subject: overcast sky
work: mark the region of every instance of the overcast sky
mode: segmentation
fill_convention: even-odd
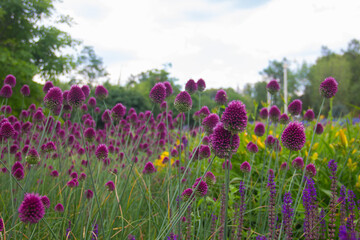
[[[130,74],[136,74],[154,68],[160,68],[166,63],[172,63],[171,75],[179,79],[181,84],[192,78],[196,80],[202,77],[206,82],[208,88],[231,87],[242,87],[248,82],[252,83],[261,80],[260,71],[267,66],[269,60],[281,60],[284,56],[291,60],[314,62],[319,55],[321,46],[325,45],[336,52],[345,47],[352,38],[360,39],[360,1],[356,0],[198,0],[64,0],[55,5],[58,12],[72,16],[76,24],[69,28],[62,27],[75,38],[83,40],[85,45],[94,46],[96,53],[102,58],[110,74],[111,82],[116,83],[121,73],[121,85],[125,84]]]

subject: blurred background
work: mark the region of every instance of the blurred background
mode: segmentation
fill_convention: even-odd
[[[278,79],[283,87],[285,75],[288,82],[288,102],[296,98],[303,100],[303,109],[313,108],[317,113],[320,103],[318,88],[320,82],[329,76],[335,77],[339,83],[339,91],[333,101],[333,117],[341,117],[349,113],[357,116],[360,108],[360,29],[357,25],[360,20],[360,1],[352,0],[339,1],[317,0],[288,1],[284,0],[182,0],[139,0],[129,1],[107,0],[65,0],[61,1],[49,0],[1,0],[0,5],[0,79],[9,74],[15,75],[18,83],[9,102],[15,115],[19,113],[22,101],[18,90],[26,83],[31,87],[31,97],[26,99],[27,106],[31,103],[41,103],[43,96],[41,84],[50,81],[67,90],[71,84],[87,84],[92,87],[101,84],[108,88],[110,96],[107,100],[108,107],[120,102],[139,111],[151,108],[148,95],[151,88],[157,81],[170,81],[175,88],[175,93],[183,89],[187,80],[203,78],[206,82],[207,88],[202,97],[202,102],[210,108],[214,105],[212,100],[217,90],[222,88],[228,92],[229,100],[240,99],[254,112],[267,104],[265,84],[272,79]],[[284,110],[284,94],[274,102]]]

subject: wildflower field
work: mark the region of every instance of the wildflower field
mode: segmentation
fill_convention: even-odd
[[[359,119],[348,115],[338,119],[331,118],[331,113],[322,112],[323,104],[337,97],[338,83],[333,77],[328,77],[320,84],[318,94],[323,98],[319,113],[302,107],[301,100],[295,100],[288,105],[288,114],[282,113],[282,106],[263,104],[262,110],[248,109],[240,100],[228,101],[225,90],[219,90],[214,99],[218,106],[211,109],[201,104],[201,94],[207,88],[204,80],[188,80],[184,90],[177,95],[174,102],[166,102],[173,92],[170,82],[159,82],[154,85],[148,96],[154,107],[144,112],[138,112],[119,103],[114,106],[106,106],[104,99],[108,98],[108,90],[100,85],[92,90],[87,86],[72,85],[70,89],[61,89],[48,82],[43,86],[45,96],[40,106],[23,104],[23,109],[18,116],[12,115],[12,108],[7,103],[17,82],[15,76],[7,75],[0,91],[1,105],[0,135],[1,139],[0,206],[0,239],[147,239],[151,240],[182,239],[360,239],[360,214]],[[280,95],[280,84],[273,79],[266,87],[272,98]],[[32,90],[25,84],[19,92],[26,99]],[[192,117],[189,113],[189,109],[198,109]],[[154,108],[161,109],[161,113],[154,115]],[[99,106],[104,106],[106,110],[101,112]],[[98,125],[100,117],[104,127]],[[195,125],[188,125],[191,118]],[[197,102],[191,99],[196,95]]]

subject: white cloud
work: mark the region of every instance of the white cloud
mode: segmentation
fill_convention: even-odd
[[[338,1],[334,0],[304,0],[300,1],[273,0],[254,8],[240,8],[231,1],[189,0],[178,1],[172,0],[139,0],[129,1],[107,0],[102,1],[90,0],[65,0],[55,6],[59,12],[71,15],[78,24],[70,28],[65,28],[73,37],[84,40],[85,44],[94,46],[96,51],[103,59],[111,75],[111,79],[115,84],[121,71],[122,83],[131,75],[153,68],[159,68],[165,63],[171,62],[173,66],[170,70],[172,75],[180,79],[181,83],[185,83],[189,78],[204,78],[208,87],[241,87],[247,82],[254,82],[261,79],[258,73],[266,66],[269,60],[283,58],[312,61],[320,54],[320,47],[325,44],[331,49],[337,50],[345,46],[351,38],[360,38],[360,30],[355,24],[360,21],[360,2],[355,0]]]

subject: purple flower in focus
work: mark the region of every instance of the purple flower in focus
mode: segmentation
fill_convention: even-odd
[[[182,113],[184,112],[188,112],[192,107],[192,101],[191,97],[188,92],[184,91],[181,91],[176,97],[174,103],[175,108],[180,112]]]
[[[68,96],[67,94],[67,98],[68,104],[73,108],[77,108],[84,104],[85,98],[85,96],[83,92],[79,86],[75,85],[73,85],[69,91]]]
[[[236,134],[233,135],[230,131],[226,130],[223,126],[223,123],[218,123],[214,129],[212,134],[209,136],[210,144],[211,149],[214,151],[215,155],[219,157],[220,158],[228,158],[231,154],[236,153],[237,149],[239,146],[240,140],[238,135]]]
[[[45,208],[38,194],[30,193],[26,193],[24,197],[24,199],[20,206],[18,210],[20,220],[25,223],[29,223],[33,224],[38,222],[44,217],[45,213]]]
[[[58,87],[54,87],[50,89],[49,89],[44,98],[44,103],[46,107],[53,111],[58,108],[61,107],[63,100],[63,95],[62,90]]]
[[[234,134],[236,134],[242,132],[246,129],[247,123],[247,117],[246,106],[240,101],[235,100],[230,102],[223,113],[221,118],[221,122],[223,123],[224,128]]]
[[[304,127],[301,123],[297,122],[292,122],[288,124],[288,125],[284,130],[281,136],[281,140],[284,146],[285,147],[293,151],[297,151],[301,150],[304,145],[306,140]]]
[[[330,98],[334,97],[338,90],[338,84],[334,77],[328,77],[321,83],[319,89],[321,97],[322,96],[325,98]]]
[[[156,83],[152,89],[151,90],[149,94],[150,99],[155,103],[161,104],[165,99],[166,97],[166,88],[163,83]]]
[[[268,92],[272,95],[277,94],[275,93],[279,92],[280,88],[279,82],[276,80],[275,79],[271,80],[267,85],[266,88]]]
[[[108,150],[106,145],[104,144],[100,144],[97,148],[95,152],[95,154],[98,160],[102,160],[108,157]]]

